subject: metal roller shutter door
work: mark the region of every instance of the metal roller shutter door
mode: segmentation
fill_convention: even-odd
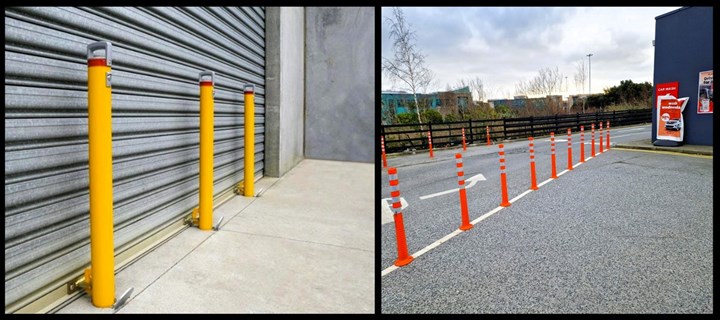
[[[113,43],[113,72],[112,105],[115,247],[119,248],[181,218],[198,204],[199,136],[199,96],[198,73],[205,70],[216,71],[214,173],[214,193],[218,195],[243,179],[243,84],[250,83],[256,85],[255,178],[262,176],[264,147],[265,27],[264,8],[75,8],[39,7],[35,8],[5,8],[5,307],[59,279],[78,271],[89,263],[89,231],[87,123],[87,78],[86,45],[95,41],[106,40]]]

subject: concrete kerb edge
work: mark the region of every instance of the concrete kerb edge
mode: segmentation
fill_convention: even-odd
[[[614,147],[620,149],[634,149],[643,150],[660,151],[689,154],[709,156],[713,156],[713,151],[709,152],[693,150],[679,149],[672,149],[660,147],[652,146],[642,146],[622,144],[619,144]]]

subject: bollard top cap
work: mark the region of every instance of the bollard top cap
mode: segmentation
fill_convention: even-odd
[[[456,153],[455,158],[462,158],[462,155],[460,153]]]
[[[504,148],[504,144],[499,144],[499,146],[498,144],[499,148]]]
[[[245,84],[244,87],[244,93],[254,93],[254,85],[252,84]]]
[[[532,137],[527,138],[530,140],[528,141],[532,141],[535,139]]]
[[[397,173],[397,169],[395,167],[391,167],[389,168],[388,169],[388,174],[395,174]]]

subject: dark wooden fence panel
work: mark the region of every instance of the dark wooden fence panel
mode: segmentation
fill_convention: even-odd
[[[461,145],[462,141],[462,128],[465,128],[466,140],[467,144],[486,144],[486,134],[489,134],[492,141],[499,141],[526,138],[532,136],[544,136],[554,132],[558,135],[566,134],[568,127],[574,132],[578,132],[582,124],[589,132],[591,123],[596,123],[596,130],[599,126],[598,122],[602,121],[605,127],[606,122],[610,120],[611,128],[651,122],[652,109],[643,109],[639,110],[629,110],[595,113],[514,118],[471,120],[441,123],[386,125],[381,125],[381,133],[385,138],[385,144],[386,152],[390,153],[413,149],[428,149],[427,133],[431,132],[434,147],[438,148]]]

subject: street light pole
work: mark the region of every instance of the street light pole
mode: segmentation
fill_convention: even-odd
[[[593,54],[591,53],[587,55],[589,60],[589,74],[588,78],[589,82],[589,89],[588,94],[591,94],[591,56],[593,56]]]

